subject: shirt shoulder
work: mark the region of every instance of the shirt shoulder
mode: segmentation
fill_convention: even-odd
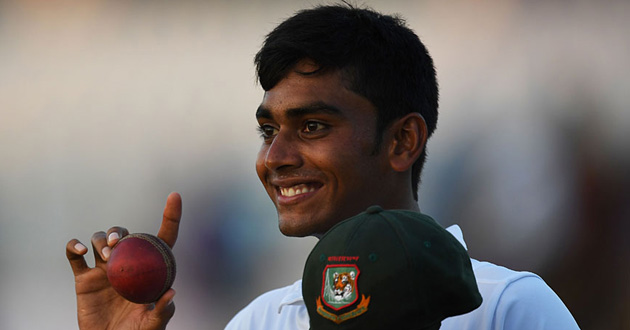
[[[284,329],[309,329],[308,314],[302,299],[301,290],[301,279],[291,285],[281,288],[269,291],[260,295],[238,313],[234,317],[226,326],[225,330],[252,330],[259,329],[263,330]]]
[[[546,329],[579,329],[573,317],[555,292],[536,274],[524,271],[516,271],[487,262],[482,262],[471,259],[472,264],[479,290],[483,299],[482,305],[477,309],[467,314],[451,317],[443,321],[441,330],[460,329],[498,330],[527,329],[541,330]]]

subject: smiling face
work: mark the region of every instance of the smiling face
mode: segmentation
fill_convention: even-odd
[[[263,140],[256,164],[257,173],[266,190],[277,209],[280,231],[287,236],[306,236],[323,234],[336,223],[365,210],[369,206],[374,204],[387,205],[390,198],[395,197],[388,188],[392,186],[386,148],[376,149],[376,109],[368,100],[350,91],[343,86],[340,74],[336,71],[306,75],[292,71],[266,94],[256,114]],[[308,70],[299,70],[306,64],[298,64],[295,71],[303,72]]]

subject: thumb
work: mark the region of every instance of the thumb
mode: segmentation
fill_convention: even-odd
[[[175,305],[173,301],[175,294],[175,290],[171,288],[165,293],[162,296],[155,304],[154,308],[151,312],[152,316],[160,322],[165,328],[168,322],[173,316],[175,312]]]

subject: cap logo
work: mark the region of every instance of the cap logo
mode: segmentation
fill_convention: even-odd
[[[357,265],[348,263],[338,264],[327,265],[324,270],[323,275],[321,296],[317,298],[317,312],[322,316],[338,324],[349,319],[356,317],[366,312],[370,298],[363,295],[360,303],[356,308],[348,312],[338,315],[335,312],[352,305],[358,300],[359,294],[357,283],[360,271]],[[359,257],[328,257],[328,262],[348,262],[357,261]]]

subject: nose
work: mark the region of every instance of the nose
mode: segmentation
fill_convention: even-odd
[[[287,168],[301,167],[302,163],[302,158],[299,144],[297,136],[293,136],[288,132],[284,131],[281,129],[272,142],[267,148],[264,161],[266,168],[276,171]]]

